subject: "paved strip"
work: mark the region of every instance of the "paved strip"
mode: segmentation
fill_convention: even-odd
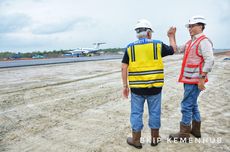
[[[0,68],[11,68],[16,67],[33,66],[41,65],[56,64],[68,63],[79,62],[91,61],[104,60],[120,59],[123,57],[120,55],[113,55],[109,56],[104,56],[86,57],[82,57],[64,58],[59,58],[45,59],[41,59],[25,60],[21,60],[5,61],[1,61],[0,64]]]

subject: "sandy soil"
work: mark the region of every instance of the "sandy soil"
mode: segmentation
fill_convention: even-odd
[[[0,69],[0,151],[21,152],[62,152],[66,151],[71,152],[85,152],[92,151],[96,152],[123,151],[142,151],[175,152],[181,151],[192,152],[196,151],[211,152],[230,151],[230,94],[229,90],[230,86],[230,61],[223,58],[230,58],[230,54],[220,54],[216,56],[215,66],[212,73],[210,73],[206,91],[202,92],[199,101],[202,120],[202,138],[204,141],[200,143],[195,142],[195,138],[192,137],[193,142],[189,143],[174,143],[167,140],[168,135],[178,131],[180,116],[180,102],[183,96],[183,86],[176,81],[179,73],[182,56],[176,55],[164,58],[165,66],[165,85],[163,90],[162,111],[162,126],[160,132],[163,141],[156,147],[151,147],[148,141],[150,138],[150,131],[147,124],[148,115],[147,106],[145,105],[144,119],[145,123],[142,136],[143,146],[142,150],[138,150],[126,144],[126,138],[131,135],[129,120],[130,105],[129,100],[122,98],[121,93],[120,60],[86,62],[66,64],[16,68],[6,69]]]

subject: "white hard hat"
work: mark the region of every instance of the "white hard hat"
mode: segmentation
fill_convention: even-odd
[[[135,30],[139,28],[144,28],[151,29],[151,31],[153,31],[151,23],[147,20],[145,19],[141,19],[137,21],[137,23],[134,28]]]
[[[204,23],[202,24],[206,25],[206,20],[203,16],[197,15],[198,16],[194,16],[189,19],[189,23],[184,26],[189,27],[189,25],[199,23]]]

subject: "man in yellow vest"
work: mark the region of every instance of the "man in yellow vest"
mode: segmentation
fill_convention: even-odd
[[[189,30],[191,38],[186,44],[182,47],[180,52],[184,52],[184,56],[182,64],[181,73],[178,81],[184,83],[184,97],[181,103],[181,107],[182,119],[180,123],[180,130],[178,133],[169,135],[169,138],[173,140],[182,140],[187,142],[189,141],[190,133],[197,138],[201,138],[200,126],[201,128],[201,121],[200,114],[197,100],[201,90],[205,89],[204,83],[208,81],[207,75],[211,70],[213,66],[214,62],[212,42],[203,34],[203,30],[205,29],[206,21],[203,16],[198,15],[191,18],[186,26]],[[191,121],[192,123],[192,129],[191,126]]]
[[[144,108],[144,103],[147,99],[149,114],[149,126],[151,129],[151,145],[156,146],[159,141],[159,129],[161,124],[160,120],[161,114],[161,92],[164,82],[164,66],[162,61],[162,57],[173,54],[176,49],[176,43],[175,38],[176,28],[172,27],[169,29],[168,34],[170,45],[169,46],[158,40],[152,40],[152,34],[153,30],[151,24],[148,20],[142,19],[137,22],[135,26],[135,30],[137,35],[138,40],[129,44],[126,49],[124,56],[122,60],[122,69],[123,91],[123,96],[128,98],[129,92],[129,87],[131,90],[131,110],[130,119],[132,131],[132,137],[127,138],[127,143],[139,149],[142,148],[142,144],[140,142],[141,135],[141,131],[143,128],[143,122],[142,120]]]

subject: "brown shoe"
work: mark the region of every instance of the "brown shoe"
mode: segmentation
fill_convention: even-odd
[[[193,120],[192,123],[192,128],[191,133],[194,137],[199,138],[201,138],[201,130],[200,132],[201,125],[201,121],[198,122],[198,121]]]
[[[159,129],[151,129],[151,146],[156,146],[159,144],[157,143],[161,143],[160,142]]]
[[[174,134],[170,134],[169,136],[170,140],[172,140],[183,141],[181,140],[188,142],[190,137],[191,127],[191,125],[187,126],[182,124],[181,122],[180,125],[180,131],[178,133]]]
[[[132,146],[133,146],[138,149],[141,149],[142,148],[142,144],[140,143],[141,133],[142,132],[132,132],[132,137],[128,137],[127,139],[127,143]]]

